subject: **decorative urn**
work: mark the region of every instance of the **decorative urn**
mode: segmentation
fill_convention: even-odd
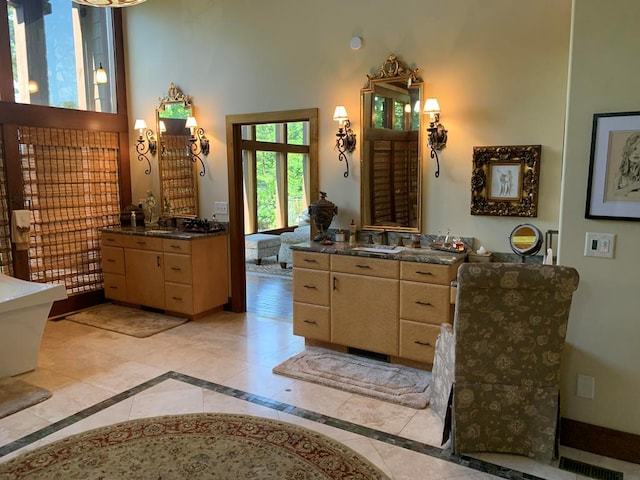
[[[337,215],[338,207],[332,202],[326,199],[327,194],[321,191],[320,194],[321,198],[308,207],[309,214],[313,221],[318,231],[314,241],[329,244],[333,243],[328,235],[328,230],[334,216]]]

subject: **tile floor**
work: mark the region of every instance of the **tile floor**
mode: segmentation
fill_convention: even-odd
[[[276,319],[252,313],[240,314],[220,312],[147,338],[139,339],[62,320],[47,323],[37,370],[20,376],[28,382],[53,390],[53,396],[44,402],[0,420],[0,462],[11,458],[20,452],[81,431],[134,418],[193,412],[234,412],[270,417],[302,425],[337,439],[366,457],[394,479],[464,479],[517,478],[576,479],[580,476],[518,456],[484,454],[474,457],[453,457],[449,451],[438,448],[441,424],[429,409],[415,410],[272,374],[272,367],[304,349],[303,339],[293,335],[291,319]],[[560,454],[625,472],[625,480],[640,479],[640,466],[563,448]]]

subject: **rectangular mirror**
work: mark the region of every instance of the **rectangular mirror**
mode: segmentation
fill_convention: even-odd
[[[422,165],[423,97],[423,83],[415,76],[416,70],[407,69],[393,54],[383,65],[377,75],[369,78],[368,86],[361,91],[362,158],[361,167],[361,220],[363,229],[380,229],[396,231],[421,232]]]
[[[160,98],[160,103],[156,111],[159,152],[160,191],[162,202],[162,214],[167,215],[198,215],[198,194],[197,167],[191,157],[190,129],[186,127],[186,118],[194,116],[193,107],[189,97],[185,95],[172,83],[165,97]]]

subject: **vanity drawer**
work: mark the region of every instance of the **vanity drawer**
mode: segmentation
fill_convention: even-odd
[[[451,266],[416,262],[411,262],[401,261],[401,279],[417,282],[433,283],[443,285],[449,285],[451,280],[455,279],[459,263]]]
[[[388,278],[397,279],[399,276],[399,261],[355,256],[341,255],[335,255],[331,254],[331,271],[336,272],[364,275],[372,277]]]
[[[102,259],[103,271],[106,273],[111,273],[123,275],[125,274],[124,252],[122,248],[118,247],[102,246]]]
[[[192,241],[188,240],[163,239],[163,251],[169,253],[191,254],[191,249]]]
[[[127,301],[127,297],[126,278],[124,275],[120,275],[111,273],[104,273],[104,292],[105,298],[121,301]]]
[[[166,253],[164,255],[164,265],[165,281],[184,284],[192,284],[192,270],[191,255],[185,255]]]
[[[329,270],[330,260],[330,255],[327,254],[293,250],[293,267],[309,269]]]
[[[165,310],[172,312],[191,314],[193,311],[193,291],[191,286],[187,285],[167,282],[165,285]]]
[[[405,320],[400,320],[400,338],[399,353],[400,357],[420,362],[433,364],[436,341],[440,332],[440,325],[432,325]]]
[[[326,341],[330,341],[330,308],[328,307],[313,305],[303,303],[293,302],[293,334],[318,340]]]
[[[446,286],[420,283],[416,282],[400,281],[400,318],[425,323],[435,324],[438,325],[449,321],[451,308],[450,299],[450,287]]]
[[[120,234],[108,233],[102,232],[101,237],[101,242],[103,246],[109,246],[120,247],[124,246],[124,240],[125,235]]]
[[[137,249],[159,251],[163,251],[163,243],[164,239],[160,238],[152,237],[148,237],[141,235],[123,235],[123,243],[125,248],[133,249]]]
[[[299,268],[294,268],[293,273],[293,301],[325,306],[330,306],[330,297],[329,282],[330,276],[329,272]]]

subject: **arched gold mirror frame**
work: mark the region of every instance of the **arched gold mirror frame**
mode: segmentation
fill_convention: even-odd
[[[165,96],[159,98],[159,104],[156,110],[156,130],[158,134],[160,189],[163,215],[180,216],[198,216],[198,193],[197,166],[191,155],[191,134],[190,129],[186,127],[186,118],[195,116],[192,102],[190,97],[186,95],[172,82]]]
[[[417,233],[421,232],[422,198],[423,132],[425,128],[422,109],[424,104],[423,81],[417,76],[418,68],[411,69],[392,53],[374,76],[367,75],[367,84],[361,91],[361,120],[362,130],[361,153],[361,228]]]

